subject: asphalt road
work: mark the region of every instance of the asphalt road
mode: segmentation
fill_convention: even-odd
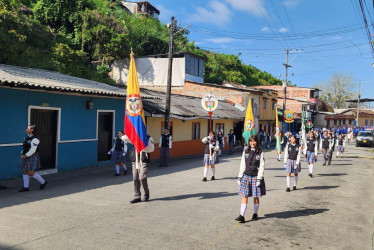
[[[299,178],[298,190],[285,193],[286,181],[283,163],[276,160],[274,151],[265,152],[266,165],[265,174],[267,195],[260,199],[259,220],[240,224],[233,220],[239,214],[240,200],[236,178],[239,169],[240,153],[223,157],[217,166],[216,181],[201,182],[203,171],[202,157],[174,162],[167,168],[158,168],[156,164],[150,168],[149,181],[151,201],[134,204],[128,203],[133,197],[133,186],[131,175],[117,177],[113,177],[114,167],[96,167],[60,173],[46,176],[50,182],[44,191],[37,190],[38,184],[32,179],[31,186],[32,191],[25,193],[16,192],[22,184],[22,179],[0,182],[7,185],[8,189],[0,191],[0,249],[265,249],[373,249],[374,187],[373,176],[374,154],[371,148],[358,148],[348,145],[344,158],[334,159],[331,166],[322,166],[321,160],[316,163],[314,177],[308,177],[307,165],[303,162],[303,168]],[[253,208],[251,198],[246,214],[246,220],[251,219]]]

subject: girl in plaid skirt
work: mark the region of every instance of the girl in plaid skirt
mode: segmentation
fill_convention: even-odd
[[[29,184],[30,176],[37,180],[40,184],[40,189],[44,189],[48,182],[43,179],[39,174],[34,171],[40,168],[40,160],[37,148],[38,148],[39,142],[37,135],[37,131],[35,125],[29,125],[26,130],[27,135],[23,143],[23,148],[21,154],[21,159],[18,167],[23,170],[23,180],[24,184],[22,189],[18,190],[21,192],[29,191]]]
[[[238,194],[242,196],[240,214],[235,220],[241,223],[245,222],[245,218],[244,216],[247,206],[248,201],[248,197],[254,197],[254,212],[252,218],[252,222],[258,219],[259,198],[264,195],[266,195],[266,189],[264,179],[264,167],[265,163],[262,151],[259,146],[258,139],[255,135],[252,135],[249,140],[249,147],[245,147],[242,156],[238,178],[238,183],[240,186]]]
[[[298,176],[300,159],[303,146],[300,147],[296,142],[296,137],[292,134],[290,141],[286,146],[285,151],[284,162],[286,170],[287,176],[287,187],[286,191],[290,193],[290,177],[293,172],[295,176],[293,190],[296,190],[296,186],[298,181]]]
[[[118,137],[115,139],[113,148],[107,153],[110,154],[111,154],[111,160],[116,163],[115,169],[116,171],[117,172],[113,175],[116,176],[120,176],[120,166],[122,167],[124,171],[124,175],[127,175],[127,168],[124,162],[125,162],[125,157],[127,150],[127,144],[120,138],[125,135],[124,134],[123,131],[118,131]]]

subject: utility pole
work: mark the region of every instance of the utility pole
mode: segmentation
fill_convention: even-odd
[[[173,47],[174,34],[176,23],[175,19],[174,21],[174,16],[171,17],[171,22],[169,27],[170,29],[169,48],[169,52],[168,57],[169,61],[168,68],[167,87],[166,99],[165,118],[165,123],[164,128],[168,128],[170,132],[170,111],[171,95],[172,75],[173,54]]]
[[[360,87],[361,81],[359,81],[358,95],[357,106],[357,122],[356,126],[359,126],[359,112],[360,98]]]
[[[284,97],[283,108],[282,125],[282,137],[284,136],[285,132],[285,127],[286,129],[285,122],[285,117],[286,101],[287,85],[288,67],[292,67],[292,66],[288,64],[288,57],[290,50],[287,49],[286,52],[286,63],[282,65],[286,66],[285,67],[285,79],[283,83],[284,91]]]

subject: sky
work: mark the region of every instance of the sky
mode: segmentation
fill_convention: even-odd
[[[288,68],[288,80],[300,87],[312,87],[321,82],[326,82],[335,74],[346,74],[353,78],[355,85],[353,91],[358,92],[358,82],[361,81],[361,98],[374,98],[374,69],[372,65],[374,61],[359,4],[359,0],[150,0],[149,2],[160,10],[160,21],[166,23],[170,22],[171,15],[175,17],[180,27],[191,26],[187,28],[189,32],[188,38],[201,48],[227,54],[240,55],[240,59],[246,64],[250,64],[283,80],[285,76],[286,49],[290,50],[288,62],[292,67]],[[374,8],[371,0],[363,0],[364,6],[368,10],[366,14],[370,31],[374,34]]]

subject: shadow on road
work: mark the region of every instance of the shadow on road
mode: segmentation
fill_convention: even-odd
[[[333,173],[331,174],[319,174],[316,176],[323,176],[321,177],[330,176],[343,176],[348,174],[342,173]]]
[[[30,192],[21,193],[17,192],[23,183],[21,178],[11,180],[7,180],[1,183],[6,185],[7,189],[1,190],[0,197],[0,209],[4,208],[41,200],[50,199],[57,197],[78,193],[110,186],[117,186],[128,182],[132,182],[132,176],[130,164],[126,164],[129,170],[128,175],[124,176],[113,177],[114,169],[113,165],[91,167],[60,172],[55,174],[47,175],[43,177],[50,182],[44,190],[39,190],[39,183],[32,179],[30,181]],[[170,164],[171,166],[164,168],[158,168],[158,160],[149,166],[149,182],[152,183],[152,177],[171,174],[197,168],[203,168],[202,159],[200,158],[186,159],[179,160],[178,164]],[[213,193],[212,195],[206,194],[206,198],[215,198]],[[221,198],[223,196],[233,195],[234,194],[221,194]]]
[[[308,186],[310,187],[306,187],[302,188],[302,190],[309,189],[314,190],[318,190],[331,189],[341,187],[339,186]]]
[[[265,218],[277,218],[284,219],[297,217],[314,215],[322,213],[329,211],[329,209],[301,209],[299,210],[289,211],[279,212],[268,214],[264,214]]]
[[[202,193],[190,194],[174,196],[161,198],[152,199],[151,201],[167,201],[182,200],[192,198],[199,198],[199,200],[210,199],[220,198],[225,197],[237,195],[237,193],[220,192],[217,192],[213,193]]]

